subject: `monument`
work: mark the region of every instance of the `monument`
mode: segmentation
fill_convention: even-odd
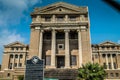
[[[43,80],[44,76],[44,61],[39,59],[37,56],[32,57],[30,60],[27,60],[26,65],[25,76],[25,80]]]

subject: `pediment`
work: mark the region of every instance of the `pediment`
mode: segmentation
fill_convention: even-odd
[[[111,46],[118,45],[118,44],[110,41],[107,41],[102,43],[98,44],[101,46]]]
[[[5,47],[24,47],[28,46],[20,42],[17,41],[6,45],[3,46]]]
[[[40,13],[68,13],[73,12],[71,13],[77,12],[81,12],[86,11],[87,13],[87,7],[80,7],[73,5],[63,2],[59,2],[57,3],[56,3],[49,5],[45,7],[40,8],[36,8],[34,12],[35,13],[39,14]]]

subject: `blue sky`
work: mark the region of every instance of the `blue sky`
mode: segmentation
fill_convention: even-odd
[[[104,41],[112,41],[117,43],[119,42],[120,44],[120,13],[118,13],[118,11],[106,4],[101,0],[0,0],[0,63],[1,63],[3,52],[3,45],[16,41],[19,41],[24,43],[29,44],[30,38],[30,27],[31,19],[30,14],[33,10],[36,7],[40,7],[45,6],[49,4],[61,1],[67,2],[71,4],[73,4],[79,6],[88,6],[89,10],[90,22],[91,38],[91,42],[95,44],[96,43],[100,43]]]

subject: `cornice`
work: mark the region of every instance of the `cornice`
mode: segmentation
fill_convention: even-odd
[[[29,26],[34,27],[38,26],[43,27],[59,27],[63,26],[64,28],[64,26],[68,27],[69,26],[88,26],[88,22],[83,22],[85,23],[81,22],[78,22],[80,23],[33,23]]]

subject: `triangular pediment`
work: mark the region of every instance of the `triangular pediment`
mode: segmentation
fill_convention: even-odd
[[[17,41],[6,45],[3,46],[5,47],[24,47],[28,46],[20,42]]]
[[[101,46],[109,46],[120,45],[118,44],[110,41],[107,41],[102,43],[98,44]]]
[[[40,8],[36,8],[34,13],[38,13],[36,14],[43,13],[68,13],[73,12],[71,13],[78,12],[83,12],[84,10],[87,11],[87,8],[85,7],[80,7],[73,5],[63,2],[58,2],[53,4],[52,4],[45,7]]]

